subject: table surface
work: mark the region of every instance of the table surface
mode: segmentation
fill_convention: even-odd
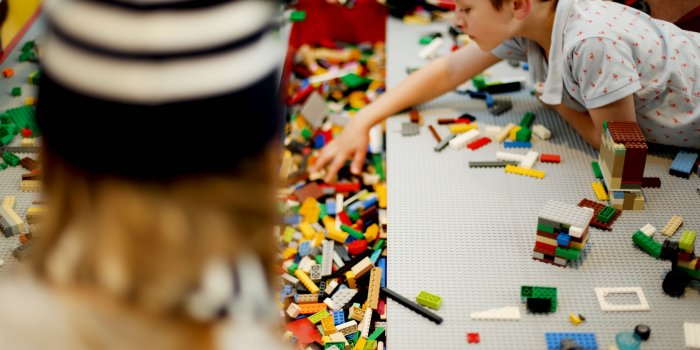
[[[388,305],[387,345],[394,349],[464,349],[478,346],[466,342],[467,332],[480,332],[479,349],[546,349],[544,332],[594,332],[600,349],[613,345],[617,332],[632,331],[638,323],[651,326],[651,339],[643,344],[642,349],[684,349],[683,322],[700,322],[700,285],[693,283],[682,298],[667,297],[661,289],[662,280],[671,266],[670,262],[656,260],[635,247],[631,239],[633,233],[648,222],[660,230],[674,214],[686,219],[679,232],[700,229],[700,210],[698,206],[700,181],[696,175],[683,179],[667,174],[674,154],[660,152],[648,155],[645,176],[661,178],[662,188],[644,190],[647,205],[643,211],[624,211],[613,227],[612,232],[591,228],[589,243],[578,266],[563,268],[533,260],[531,255],[535,240],[538,214],[547,201],[554,200],[574,205],[584,198],[595,200],[591,162],[597,160],[597,153],[557,115],[543,108],[527,90],[506,95],[513,100],[513,110],[500,116],[491,116],[482,101],[452,92],[421,106],[425,122],[417,136],[401,136],[401,123],[408,121],[406,114],[390,118],[387,123],[388,228],[389,234],[388,287],[412,300],[423,289],[443,298],[442,308],[436,312],[444,318],[442,325],[437,325],[391,301]],[[526,110],[536,113],[535,123],[544,125],[554,134],[550,141],[533,140],[533,151],[562,155],[562,164],[536,164],[534,169],[546,172],[545,179],[539,179],[504,173],[502,168],[469,168],[468,161],[495,160],[495,153],[504,147],[494,142],[476,151],[447,149],[439,154],[432,150],[436,143],[426,126],[432,123],[443,137],[448,134],[447,128],[436,124],[437,117],[455,117],[465,112],[475,115],[482,131],[489,125],[503,126],[511,122],[517,124]],[[410,26],[389,18],[387,40],[387,83],[390,89],[406,76],[405,67],[424,64],[418,57],[420,36],[435,31],[446,33],[447,23],[424,26]],[[594,287],[641,287],[652,309],[645,312],[602,312],[594,292]],[[528,314],[520,300],[521,285],[557,287],[559,308],[552,314]],[[478,321],[470,319],[469,313],[516,305],[522,311],[519,321]],[[637,301],[632,294],[608,297],[611,303],[627,304]],[[490,71],[496,76],[510,75],[514,72],[505,62]],[[582,314],[587,320],[575,327],[568,320],[569,313]],[[527,149],[506,149],[512,153],[526,154]]]

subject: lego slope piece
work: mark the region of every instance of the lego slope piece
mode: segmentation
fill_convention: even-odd
[[[470,318],[473,320],[520,320],[520,311],[519,307],[501,307],[503,308],[498,308],[475,312],[470,313]]]
[[[669,170],[669,174],[672,175],[688,179],[689,178],[695,163],[698,158],[698,154],[685,151],[681,150],[677,154]]]

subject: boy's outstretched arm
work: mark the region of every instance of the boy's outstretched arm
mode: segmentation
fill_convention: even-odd
[[[559,105],[554,108],[590,145],[599,150],[601,139],[601,135],[604,121],[612,122],[615,121],[632,121],[636,122],[636,115],[633,97],[634,96],[630,95],[617,101],[601,107],[589,110],[589,112],[579,112],[564,105]]]
[[[500,60],[489,52],[484,52],[477,45],[473,44],[462,48],[444,57],[437,59],[409,76],[395,87],[390,89],[375,101],[364,108],[352,118],[341,134],[322,149],[320,156],[309,171],[315,172],[329,165],[325,181],[330,183],[348,158],[352,157],[351,172],[359,175],[366,155],[369,129],[374,125],[395,114],[409,107],[423,103],[454,89],[464,82]]]

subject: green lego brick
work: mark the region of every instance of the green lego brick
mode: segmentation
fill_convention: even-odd
[[[525,127],[521,127],[521,129],[517,131],[516,136],[516,141],[525,142],[527,142],[531,140],[532,130],[528,128]]]
[[[632,239],[639,247],[650,255],[658,259],[660,258],[662,248],[662,244],[645,235],[642,231],[638,230],[633,234]]]
[[[312,131],[306,127],[302,129],[300,133],[302,137],[303,137],[307,140],[309,140],[310,139],[312,135]]]
[[[326,318],[324,317],[329,317],[330,315],[326,310],[322,310],[308,317],[309,321],[310,321],[315,324],[321,321],[321,319]]]
[[[569,260],[575,261],[579,259],[581,251],[577,249],[573,248],[567,248],[557,247],[555,252],[555,256],[563,258]]]
[[[345,76],[341,77],[341,81],[347,86],[351,89],[355,89],[367,84],[369,84],[372,80],[357,75],[357,74],[352,73],[344,75]]]
[[[290,265],[288,269],[288,273],[293,276],[295,272],[298,268],[298,264],[296,263],[294,263]]]
[[[322,264],[322,260],[323,256],[320,254],[318,255],[316,255],[314,259],[315,259],[316,263],[320,265]]]
[[[437,310],[441,307],[442,299],[441,297],[434,295],[422,290],[416,298],[417,303],[424,306]]]
[[[377,341],[375,340],[370,340],[368,339],[365,344],[363,348],[363,350],[375,350],[377,346]]]
[[[35,85],[39,85],[38,84],[40,77],[40,71],[37,70],[32,72],[28,75],[27,81],[28,79],[28,83]]]
[[[321,219],[327,216],[327,211],[326,204],[322,203],[319,203],[320,210],[319,219]]]
[[[295,230],[292,228],[288,226],[287,226],[282,236],[282,238],[283,242],[288,243],[290,243],[292,240]]]
[[[290,21],[293,22],[301,22],[306,20],[306,11],[293,11],[290,16]]]
[[[478,90],[482,90],[486,88],[487,86],[486,81],[483,75],[479,74],[479,75],[474,76],[472,80],[474,87]]]
[[[359,240],[365,239],[364,234],[346,225],[342,224],[341,226],[341,230],[347,233],[351,236]]]
[[[521,298],[524,302],[526,298],[549,299],[551,302],[550,312],[555,312],[557,307],[557,289],[552,287],[523,286],[521,286]]]
[[[598,162],[593,162],[591,163],[593,171],[593,172],[596,178],[599,179],[603,179],[603,175],[599,164]]]
[[[35,48],[35,42],[32,40],[28,40],[30,41],[25,42],[22,47],[21,50],[23,52],[29,51]]]
[[[377,327],[371,335],[369,335],[368,340],[376,340],[384,331],[385,330],[384,327]]]
[[[9,152],[4,152],[6,153],[3,153],[2,157],[5,162],[6,163],[11,166],[14,167],[20,164],[20,158],[17,156]]]
[[[358,211],[351,211],[347,212],[349,218],[354,222],[358,220],[361,216],[361,213]]]
[[[609,206],[605,206],[598,214],[597,216],[597,220],[603,223],[606,223],[610,221],[615,214],[617,210],[614,208]]]
[[[695,231],[685,230],[682,235],[679,241],[679,248],[688,253],[693,253],[694,249],[696,236],[696,232]]]
[[[32,106],[23,106],[21,107],[13,108],[6,111],[3,115],[3,117],[5,113],[9,116],[9,120],[17,126],[17,130],[26,128],[31,129],[34,136],[40,136],[40,131],[36,122],[35,115],[35,108]]]
[[[377,240],[377,241],[372,249],[373,250],[380,250],[384,248],[384,245],[385,241],[386,240],[382,239]]]
[[[700,270],[692,270],[682,267],[679,266],[678,268],[682,271],[686,273],[690,276],[695,279],[700,279]]]
[[[556,229],[548,225],[542,224],[538,224],[538,230],[550,233],[555,233]]]
[[[336,348],[341,350],[345,349],[345,343],[343,342],[329,342],[324,344],[324,350],[327,349]]]
[[[4,170],[9,166],[6,163],[0,163],[0,170]]]
[[[382,158],[381,154],[374,154],[373,157],[373,164],[375,168],[377,174],[379,174],[382,181],[386,181],[383,165]]]
[[[14,96],[20,96],[22,94],[22,90],[21,87],[13,87],[11,90],[11,95]]]
[[[419,44],[422,45],[427,45],[431,43],[435,38],[435,36],[431,35],[427,35],[422,37],[419,39]]]
[[[523,128],[530,128],[535,116],[534,114],[530,112],[526,112],[521,121],[519,125]]]

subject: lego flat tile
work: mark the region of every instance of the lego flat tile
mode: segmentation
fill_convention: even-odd
[[[453,108],[456,114],[438,118],[455,118],[465,112],[476,115],[481,128],[519,123],[525,111],[533,111],[537,116],[536,122],[548,128],[552,135],[550,140],[532,139],[532,150],[542,153],[560,154],[565,163],[537,163],[534,168],[548,173],[543,180],[507,174],[500,168],[469,168],[469,161],[493,161],[497,151],[525,154],[525,149],[505,149],[495,140],[476,151],[447,149],[435,153],[435,141],[428,131],[411,138],[387,132],[387,166],[389,206],[388,215],[390,256],[387,268],[387,287],[413,298],[422,290],[429,290],[445,299],[439,313],[445,320],[439,326],[390,300],[387,306],[389,328],[386,343],[390,349],[546,349],[545,332],[594,332],[602,350],[615,343],[615,335],[622,330],[630,330],[643,319],[653,330],[651,338],[642,345],[645,350],[685,349],[683,322],[700,322],[700,293],[690,287],[683,298],[672,298],[663,294],[661,283],[671,264],[653,258],[633,245],[631,235],[648,223],[661,229],[672,215],[685,217],[684,227],[693,230],[700,228],[700,217],[697,213],[698,181],[694,176],[689,180],[668,175],[668,170],[676,153],[649,153],[644,176],[661,178],[663,187],[645,189],[645,210],[624,212],[615,223],[611,233],[589,227],[589,243],[577,266],[565,269],[533,260],[538,214],[548,199],[575,205],[583,198],[591,198],[591,182],[595,180],[590,165],[598,156],[560,117],[544,108],[526,90],[506,95],[513,100],[513,109],[497,117],[490,115],[483,101],[452,93],[438,98],[418,109]],[[387,35],[387,85],[390,89],[406,76],[405,67],[425,64],[412,53],[419,51],[418,38],[427,31],[446,31],[446,23],[410,27],[391,17]],[[522,312],[519,322],[475,321],[469,318],[470,313],[519,303],[521,285],[540,285],[558,287],[558,312],[548,315],[535,315]],[[604,313],[600,310],[593,287],[641,286],[651,306],[651,311],[627,313]],[[488,69],[497,78],[519,74],[504,63]],[[567,319],[570,312],[583,315],[589,320],[576,328]],[[447,127],[424,115],[424,124],[433,124],[440,135],[448,135]],[[466,344],[465,335],[469,332],[479,332],[482,341],[478,345]],[[408,121],[407,116],[388,120],[387,130],[398,130],[400,123]]]

